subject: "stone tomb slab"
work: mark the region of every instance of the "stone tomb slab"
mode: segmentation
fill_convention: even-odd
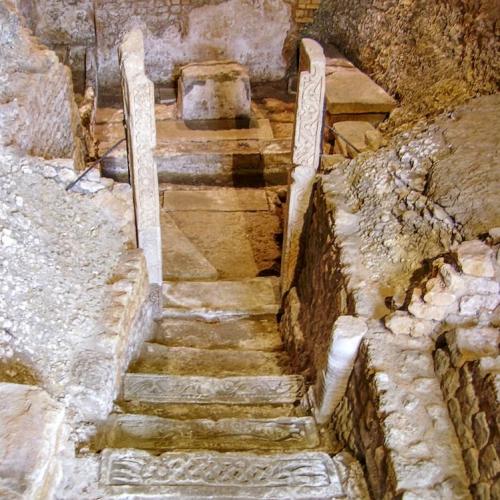
[[[251,93],[249,76],[247,69],[238,63],[227,61],[210,61],[202,63],[194,63],[182,67],[178,85],[178,111],[181,118],[188,121],[195,120],[217,120],[224,119],[249,120],[251,112]]]
[[[328,112],[333,115],[342,114],[347,115],[351,114],[370,113],[390,113],[397,105],[396,101],[384,90],[365,74],[356,68],[336,66],[330,69],[331,73],[326,77],[326,99]]]

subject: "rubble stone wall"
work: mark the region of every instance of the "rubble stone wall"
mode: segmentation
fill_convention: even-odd
[[[2,32],[0,36],[0,73],[2,77],[2,91],[0,95],[0,145],[16,146],[27,154],[49,158],[74,158],[77,169],[83,163],[83,148],[80,138],[80,119],[74,98],[70,70],[60,63],[55,53],[40,45],[30,34],[29,30],[22,25],[21,20],[13,3],[10,1],[0,4],[0,22],[2,26]]]
[[[421,0],[411,2],[395,0],[323,0],[310,30],[318,37],[336,44],[359,67],[369,74],[394,96],[401,100],[404,107],[410,112],[408,118],[427,116],[479,94],[496,92],[499,88],[500,62],[500,45],[498,37],[498,24],[500,17],[500,4],[495,0],[483,0],[472,2],[465,0],[441,0],[433,2]]]
[[[373,498],[406,498],[410,499],[437,498],[470,499],[460,447],[434,372],[432,353],[433,343],[427,338],[414,338],[404,335],[394,335],[386,331],[379,331],[375,328],[363,341],[344,398],[338,406],[333,419],[334,428],[339,438],[365,466],[366,475]]]
[[[334,180],[322,176],[314,187],[309,211],[306,217],[299,259],[298,273],[295,278],[295,285],[285,298],[281,326],[282,334],[296,368],[304,372],[313,380],[326,366],[333,324],[339,316],[348,315],[368,317],[379,317],[387,312],[378,294],[376,285],[371,282],[360,259],[357,219],[346,206],[343,201],[343,186],[341,176]]]

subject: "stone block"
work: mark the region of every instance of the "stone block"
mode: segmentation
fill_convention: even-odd
[[[455,366],[460,367],[466,362],[476,360],[485,357],[496,356],[498,353],[498,345],[500,338],[499,330],[495,328],[484,327],[482,328],[478,327],[476,328],[459,328],[446,334],[446,336],[451,354],[452,361]]]
[[[188,64],[181,69],[178,85],[178,112],[183,120],[217,120],[222,119],[249,120],[251,112],[251,92],[249,76],[246,68],[237,63],[228,61],[208,61],[210,62]]]
[[[65,415],[64,408],[53,400],[42,390],[34,386],[0,383],[0,396],[2,403],[0,410],[0,498],[26,499],[51,498],[56,484],[60,478],[60,466],[57,456],[61,451],[65,433],[64,419]]]
[[[495,273],[493,262],[493,253],[492,249],[482,242],[477,240],[463,242],[456,250],[456,256],[459,264],[464,273],[475,276],[484,277],[493,277]]]
[[[379,86],[365,74],[356,68],[338,66],[333,68],[327,77],[326,86],[326,96],[328,112],[333,115],[343,113],[343,114],[354,113],[390,113],[397,105],[396,101]]]
[[[383,139],[381,135],[370,123],[361,121],[347,121],[334,124],[335,136],[335,146],[334,151],[346,157],[354,158],[358,154],[370,150],[375,151],[383,144]]]

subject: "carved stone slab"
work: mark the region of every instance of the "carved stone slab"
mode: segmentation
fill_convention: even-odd
[[[157,285],[161,285],[163,279],[162,272],[162,262],[158,180],[156,163],[153,157],[153,152],[156,145],[156,131],[154,105],[154,85],[145,75],[144,62],[144,48],[142,32],[137,29],[128,33],[124,38],[119,50],[127,137],[127,146],[130,177],[133,189],[138,242],[138,246],[143,249],[146,259],[150,283]]]
[[[320,159],[324,109],[325,81],[325,58],[322,47],[315,41],[307,38],[302,40],[300,49],[299,80],[297,96],[292,158],[293,166],[289,181],[288,206],[286,214],[284,242],[281,274],[282,278],[281,289],[283,294],[290,289],[294,277],[305,214],[308,208],[312,187]]]
[[[224,453],[208,452],[186,453],[166,453],[159,456],[153,456],[148,453],[135,450],[119,449],[115,450],[103,450],[100,483],[110,495],[137,495],[141,498],[155,499],[166,498],[209,498],[302,499],[318,499],[347,498],[340,483],[338,472],[333,462],[327,454],[316,452],[265,456],[248,453]]]
[[[313,417],[283,417],[271,419],[241,418],[225,418],[216,420],[206,419],[198,419],[178,420],[145,415],[126,414],[112,416],[109,422],[110,427],[105,436],[106,447],[126,447],[153,450],[203,449],[224,451],[247,450],[292,450],[314,448],[321,443]]]
[[[304,381],[302,377],[297,375],[283,376],[250,376],[215,378],[211,377],[134,374],[125,374],[124,387],[124,399],[158,403],[241,404],[282,404],[293,403],[300,399],[304,393]]]

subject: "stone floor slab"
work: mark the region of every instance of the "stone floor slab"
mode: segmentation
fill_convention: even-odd
[[[104,450],[102,454],[101,484],[110,495],[125,495],[129,498],[163,498],[218,499],[257,498],[301,500],[342,498],[346,496],[343,490],[335,465],[326,453],[308,452],[279,455],[260,455],[249,453],[224,453],[208,452],[186,453],[166,453],[159,456],[153,456],[143,451],[121,449],[119,450]]]
[[[192,190],[172,189],[163,191],[163,210],[169,211],[216,211],[229,212],[252,211],[269,211],[266,193],[264,189],[210,188],[212,189],[202,189]]]
[[[223,349],[233,348],[264,351],[274,351],[282,349],[282,341],[278,331],[276,319],[272,318],[232,319],[224,321],[207,321],[192,319],[179,319],[165,318],[158,323],[158,328],[154,341],[158,343],[173,347],[192,347],[204,349]]]
[[[310,417],[283,417],[274,419],[234,418],[214,420],[204,419],[177,420],[145,415],[126,414],[112,416],[107,423],[105,434],[101,440],[107,448],[131,448],[164,451],[168,450],[199,449],[226,451],[267,450],[290,450],[314,448],[321,443],[314,419]]]
[[[160,217],[162,240],[163,274],[165,280],[216,280],[219,274],[215,268],[192,243],[177,226],[175,222],[168,213],[161,213]]]
[[[289,364],[288,356],[283,352],[244,351],[229,349],[200,349],[184,347],[167,347],[160,344],[146,343],[137,361],[131,366],[130,371],[145,373],[159,373],[179,375],[194,375],[223,377],[245,375],[284,375]]]
[[[298,375],[272,376],[214,377],[162,375],[134,373],[126,373],[124,380],[123,399],[157,403],[210,404],[249,404],[285,404],[297,402],[304,394],[304,378]]]
[[[193,316],[210,317],[236,315],[254,315],[277,314],[279,307],[279,283],[277,278],[270,277],[266,278],[255,278],[238,281],[196,282],[165,282],[163,286],[163,317],[182,316]]]

